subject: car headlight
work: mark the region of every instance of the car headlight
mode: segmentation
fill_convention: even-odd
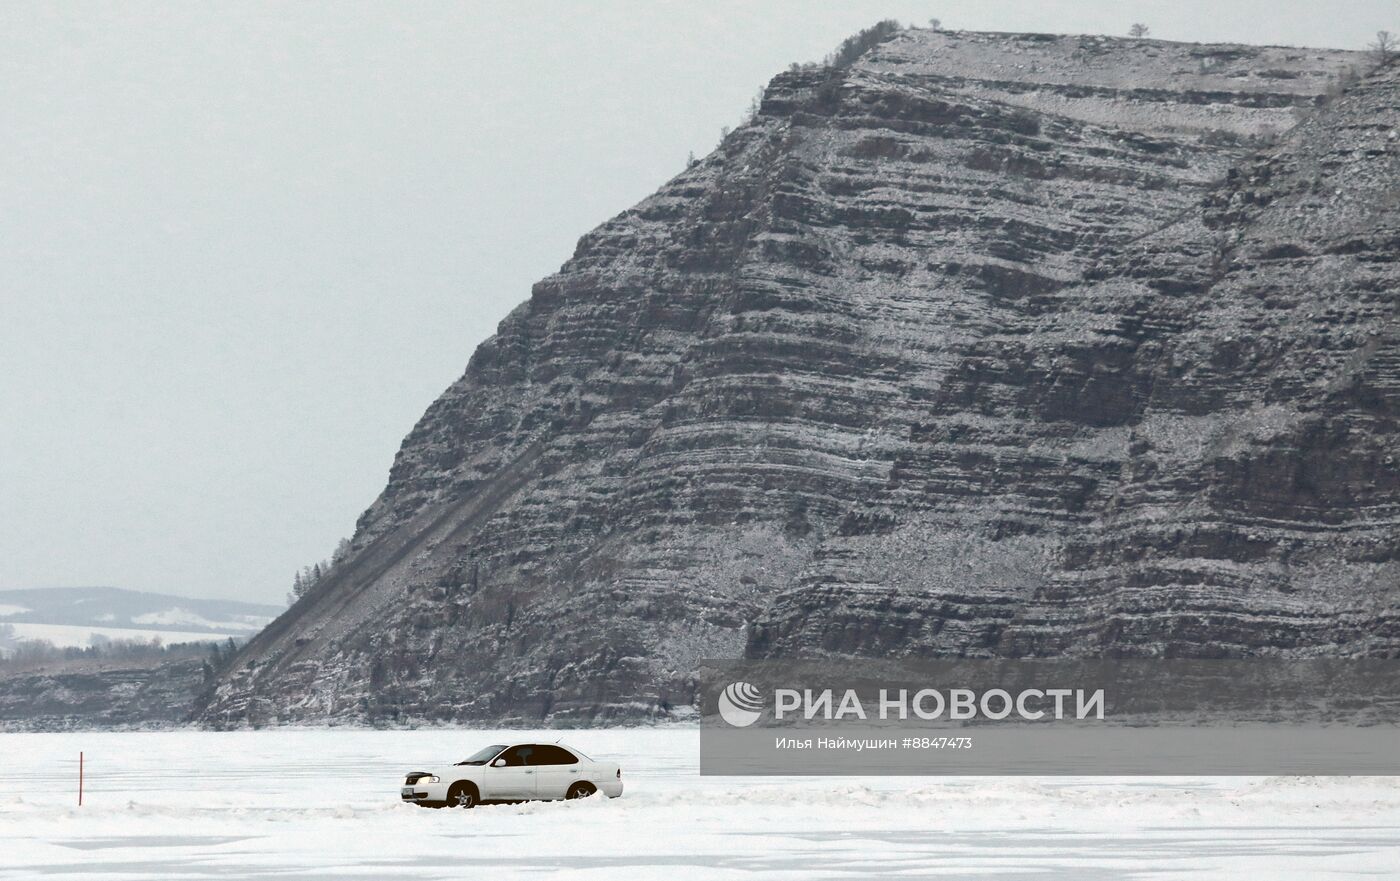
[[[415,785],[434,783],[439,782],[439,777],[430,775],[422,777],[415,781]]]

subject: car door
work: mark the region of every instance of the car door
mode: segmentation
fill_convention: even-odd
[[[548,744],[538,744],[530,757],[537,769],[536,780],[537,797],[543,799],[560,799],[564,798],[570,786],[580,779],[580,765],[578,757],[568,750],[560,746]]]
[[[531,799],[536,797],[536,769],[531,762],[535,747],[531,745],[516,745],[507,750],[485,768],[483,774],[484,787],[483,798],[490,800],[508,800]]]

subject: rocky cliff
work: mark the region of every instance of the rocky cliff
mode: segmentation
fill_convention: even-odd
[[[360,519],[351,557],[246,648],[203,714],[221,722],[334,718],[583,720],[652,714],[691,701],[695,660],[703,656],[1372,653],[1400,652],[1400,450],[1393,448],[1400,381],[1400,325],[1394,314],[1400,245],[1400,74],[1392,67],[1340,91],[1360,55],[1331,51],[1078,37],[905,31],[871,50],[850,68],[792,70],[773,79],[754,118],[651,197],[586,235],[561,271],[539,282],[406,438],[383,493]]]
[[[199,707],[211,672],[200,657],[181,657],[169,661],[135,660],[98,662],[54,661],[32,669],[0,669],[0,731],[55,731],[102,728],[159,728],[185,723]]]

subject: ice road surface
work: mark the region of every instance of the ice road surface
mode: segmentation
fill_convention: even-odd
[[[49,734],[0,734],[0,879],[343,879],[488,877],[813,879],[869,877],[1015,879],[1400,878],[1400,780],[1392,778],[703,778],[697,775],[698,733],[692,730],[599,730],[546,732],[303,730],[276,731]],[[627,790],[623,798],[432,811],[398,802],[403,772],[452,763],[489,742],[562,738],[587,754],[621,761]],[[78,750],[86,752],[87,788],[84,808],[75,804]]]

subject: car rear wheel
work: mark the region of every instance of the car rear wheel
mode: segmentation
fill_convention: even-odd
[[[595,786],[588,782],[581,781],[572,785],[567,791],[566,798],[571,800],[576,799],[585,798],[592,795],[597,791]]]
[[[454,785],[448,790],[447,803],[449,807],[474,808],[479,802],[479,795],[475,787],[469,784],[459,783]]]

